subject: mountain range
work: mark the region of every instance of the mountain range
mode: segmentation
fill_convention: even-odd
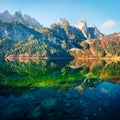
[[[75,48],[81,49],[82,48],[81,43],[84,43],[84,41],[94,39],[98,40],[99,39],[104,36],[98,29],[95,25],[91,25],[90,27],[87,27],[86,21],[83,19],[81,20],[73,26],[64,18],[60,19],[61,20],[57,23],[52,24],[49,28],[43,26],[36,20],[28,15],[24,15],[19,11],[18,11],[14,13],[16,14],[12,15],[7,11],[6,11],[0,14],[0,55],[6,56],[6,57],[11,55],[16,56],[39,56],[56,57],[54,56],[61,57],[68,57],[72,56],[69,53],[70,49]]]
[[[4,12],[0,14],[0,21],[3,22],[11,23],[12,22],[17,22],[21,23],[26,26],[29,27],[35,28],[39,28],[43,26],[36,20],[28,15],[24,14],[26,15],[22,15],[21,11],[17,11],[13,14],[15,15],[12,15],[8,12],[10,11],[5,10],[7,11],[4,11]]]

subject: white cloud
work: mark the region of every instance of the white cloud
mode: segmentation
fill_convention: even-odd
[[[103,29],[113,27],[117,24],[116,23],[114,20],[108,20],[106,21],[102,24],[101,29]]]

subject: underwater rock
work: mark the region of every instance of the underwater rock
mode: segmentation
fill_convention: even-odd
[[[50,109],[56,105],[57,101],[56,99],[52,98],[42,101],[41,106],[42,104],[42,108],[43,107],[46,109]]]
[[[105,101],[104,103],[103,101],[103,106],[106,107],[110,107],[111,106],[109,102]]]
[[[42,113],[40,104],[39,106],[35,107],[35,108],[28,112],[27,117],[31,119],[40,117]]]
[[[71,106],[71,104],[70,103],[66,103],[65,106],[66,108],[67,106],[67,108]]]

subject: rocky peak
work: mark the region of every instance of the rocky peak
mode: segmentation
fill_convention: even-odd
[[[21,11],[16,11],[15,14],[15,16],[22,16],[22,15]]]
[[[2,13],[4,15],[10,15],[9,11],[7,10]]]
[[[102,36],[104,35],[99,31],[99,30],[94,24],[89,27],[87,27],[86,21],[83,19],[82,19],[74,26],[77,28],[80,30],[81,30],[81,31],[86,38],[87,39],[96,39],[97,37],[97,39],[101,37]]]
[[[58,23],[61,27],[66,28],[71,25],[69,23],[65,18],[60,18],[60,19],[59,23]]]
[[[87,39],[88,35],[87,28],[86,20],[82,19],[77,23],[76,23],[75,27],[81,30],[81,31]]]
[[[7,10],[5,11],[4,12],[0,14],[0,21],[5,22],[10,21],[10,20],[12,17],[8,11]]]
[[[22,16],[22,15],[21,11],[16,11],[13,17],[13,21],[16,22],[24,23],[25,22]]]
[[[40,28],[43,27],[38,21],[30,16],[25,14],[23,17],[26,22],[26,24],[27,22],[29,26],[30,25],[36,28]]]
[[[103,36],[103,35],[95,25],[90,25],[92,26],[88,27],[89,37],[93,39],[96,38],[98,39],[99,38]]]
[[[93,24],[89,26],[92,28],[98,28]]]
[[[80,29],[84,27],[87,27],[86,22],[86,20],[85,19],[81,19],[76,25],[76,27],[80,28]]]
[[[26,26],[29,27],[36,28],[40,28],[43,26],[33,18],[27,15],[25,15],[23,16],[21,12],[22,11],[16,11],[14,15],[11,15],[6,9],[6,11],[0,14],[0,21],[7,23],[8,22],[16,22],[21,23]]]

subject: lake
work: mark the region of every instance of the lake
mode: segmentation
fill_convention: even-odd
[[[45,60],[31,61],[33,60],[21,61],[18,60],[14,61],[9,61],[1,60],[0,63],[0,120],[21,120],[26,119],[33,120],[31,119],[38,120],[120,120],[120,61],[114,61],[108,60],[104,61],[98,60],[72,60],[72,61],[65,59],[57,60],[53,60]]]

